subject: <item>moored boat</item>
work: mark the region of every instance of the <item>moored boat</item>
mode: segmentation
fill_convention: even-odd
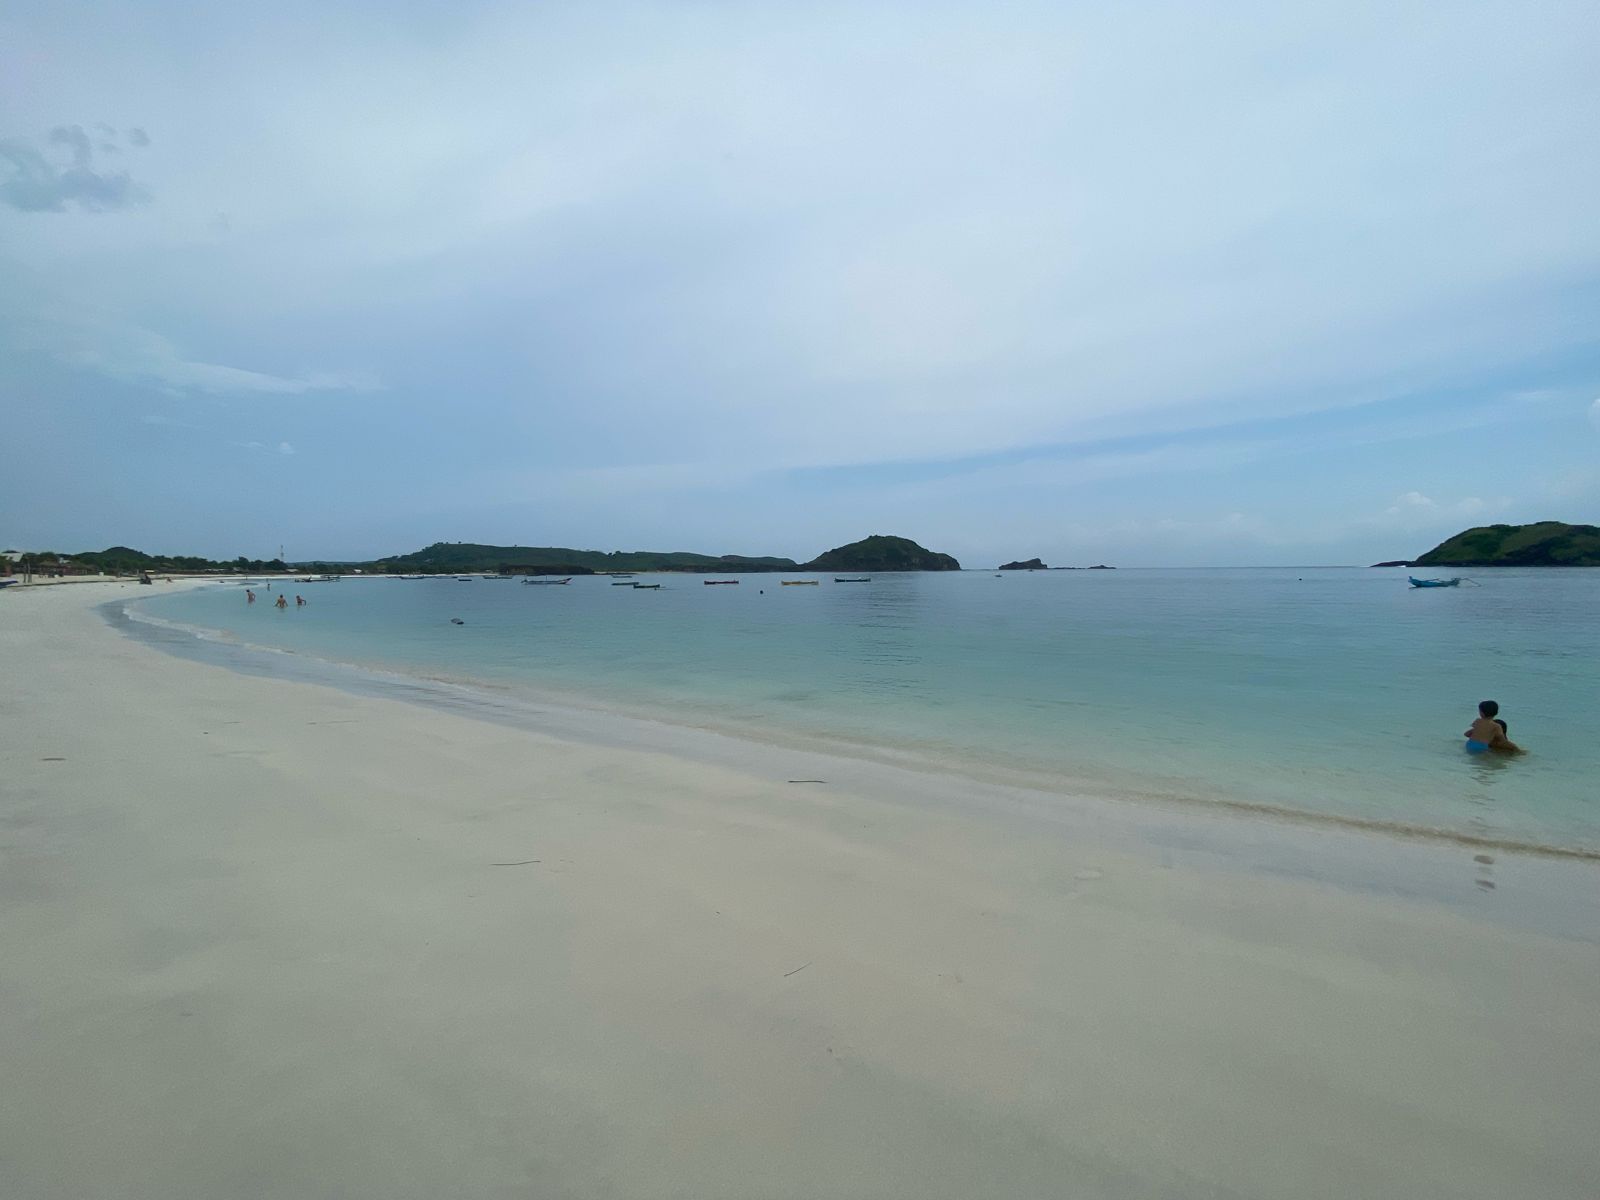
[[[780,580],[782,586],[819,586],[819,580]]]
[[[557,579],[539,578],[524,578],[522,582],[526,585],[544,585],[548,586],[569,584],[571,581],[571,577]]]
[[[723,585],[738,585],[741,580],[733,579],[703,580],[704,585],[708,586]]]
[[[871,577],[834,577],[834,583],[862,583],[871,582]]]
[[[630,584],[634,590],[658,590],[662,585],[659,583],[636,583]]]
[[[1416,577],[1408,577],[1410,585],[1414,588],[1430,588],[1457,587],[1461,581],[1460,577],[1454,577],[1446,579],[1420,579]]]

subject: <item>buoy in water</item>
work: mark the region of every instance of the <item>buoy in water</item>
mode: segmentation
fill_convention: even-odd
[[[463,619],[456,617],[452,617],[450,620],[452,624],[457,625],[464,625]]]

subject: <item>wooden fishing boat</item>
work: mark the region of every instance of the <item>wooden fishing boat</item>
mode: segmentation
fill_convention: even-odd
[[[1438,588],[1459,586],[1461,580],[1458,576],[1447,579],[1420,579],[1416,577],[1408,577],[1410,585],[1414,588]]]
[[[834,583],[862,583],[871,582],[871,577],[834,577]]]
[[[619,587],[630,587],[637,586],[628,580],[613,580],[610,586]]]
[[[631,586],[636,590],[658,590],[662,585],[659,583],[650,583],[646,584],[634,583]]]
[[[736,579],[708,580],[703,580],[704,585],[708,586],[725,585],[738,585],[741,581]]]
[[[782,586],[819,586],[819,580],[781,580]]]
[[[545,578],[523,578],[524,585],[545,586],[565,585],[571,583],[571,577],[557,579]]]

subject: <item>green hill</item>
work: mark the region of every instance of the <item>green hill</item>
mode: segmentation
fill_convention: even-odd
[[[1600,566],[1600,527],[1548,521],[1524,525],[1498,524],[1470,529],[1447,540],[1414,561],[1415,566],[1475,567],[1496,566]]]
[[[949,555],[930,551],[909,539],[882,535],[873,535],[859,541],[827,551],[806,565],[806,569],[820,571],[873,572],[961,570],[959,562]]]
[[[393,556],[368,564],[375,571],[393,573],[468,573],[530,568],[595,571],[678,571],[695,573],[796,571],[801,567],[792,559],[774,556],[707,555],[691,552],[625,551],[608,552],[559,547],[503,546],[468,543],[438,543],[413,553]],[[893,571],[960,570],[955,558],[928,550],[909,539],[876,535],[829,551],[805,566],[820,571]]]
[[[695,572],[744,571],[748,572],[794,570],[798,566],[792,559],[772,557],[713,556],[689,552],[617,551],[611,552],[555,547],[501,546],[466,543],[437,543],[417,552],[384,558],[373,564],[378,570],[393,573],[452,573],[491,572],[513,567],[584,568],[595,572],[664,570]]]

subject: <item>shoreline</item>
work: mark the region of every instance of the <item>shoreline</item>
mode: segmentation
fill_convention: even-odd
[[[946,753],[929,746],[899,745],[878,739],[837,737],[711,720],[665,716],[644,706],[630,708],[602,696],[527,685],[514,687],[477,677],[427,674],[385,665],[340,660],[241,640],[218,630],[147,614],[117,612],[124,600],[111,600],[100,606],[106,618],[119,632],[195,662],[220,663],[215,650],[225,647],[233,656],[220,664],[229,669],[272,678],[286,678],[281,664],[288,659],[308,669],[288,677],[361,695],[392,696],[410,703],[456,711],[475,710],[478,718],[529,730],[549,720],[552,710],[632,727],[653,726],[719,737],[756,746],[874,764],[927,776],[957,775],[980,787],[998,786],[1044,798],[1155,806],[1216,819],[1260,820],[1482,850],[1600,863],[1600,847],[1542,841],[1527,837],[1480,834],[1466,830],[1190,791],[1118,786],[1106,778],[1064,775],[1040,765],[1026,767]],[[189,587],[226,586],[232,581],[198,579],[181,581]],[[149,635],[151,627],[173,632],[174,639]],[[185,651],[196,643],[214,650],[191,655]],[[674,749],[693,757],[693,749],[681,746]],[[429,687],[451,694],[430,695]]]
[[[1159,1197],[1169,1200],[1588,1197],[1600,1165],[1590,1119],[1599,1101],[1600,898],[1590,863],[1511,854],[1484,865],[1463,847],[1095,800],[1041,801],[1016,789],[659,727],[648,731],[551,712],[543,730],[184,659],[117,633],[82,588],[0,600],[0,646],[16,678],[0,733],[9,773],[0,802],[0,1071],[0,1157],[19,1196],[394,1197]],[[826,785],[792,785],[826,760]]]

